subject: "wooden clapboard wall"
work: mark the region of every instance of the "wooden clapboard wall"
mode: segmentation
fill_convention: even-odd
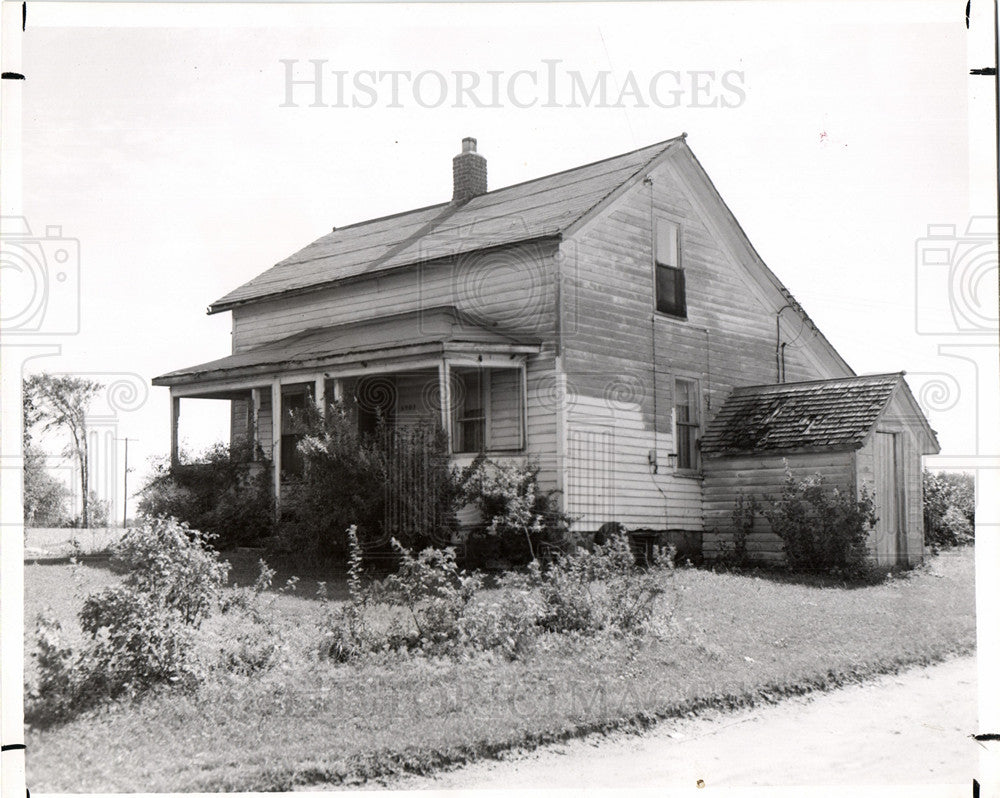
[[[704,490],[705,530],[703,536],[703,555],[710,559],[721,555],[732,542],[732,514],[738,495],[752,496],[762,503],[779,495],[785,478],[785,462],[796,478],[803,478],[815,474],[822,475],[826,484],[844,491],[853,491],[855,486],[855,460],[853,451],[776,454],[714,458],[706,461]],[[747,541],[748,552],[760,561],[778,562],[782,560],[782,542],[771,530],[766,518],[759,514],[755,519],[754,531]]]
[[[686,154],[680,153],[652,171],[652,186],[639,182],[562,245],[560,343],[567,390],[565,432],[567,439],[594,423],[614,425],[614,519],[629,526],[705,530],[700,477],[674,475],[666,456],[675,450],[673,436],[673,378],[694,378],[700,383],[702,429],[734,386],[776,382],[775,315],[787,299],[752,275],[752,267],[735,257],[725,227],[711,215],[719,211],[706,198],[704,186]],[[652,219],[669,219],[680,227],[681,259],[686,281],[687,320],[676,319],[655,312]],[[850,372],[809,332],[785,353],[787,381],[845,376]],[[568,450],[564,468],[575,480],[566,487],[600,483],[606,464],[580,460],[579,447]],[[649,450],[656,450],[659,474],[650,473]],[[568,495],[567,505],[586,504],[586,498]],[[598,470],[589,479],[583,475],[589,467]],[[588,515],[591,527],[601,519]]]

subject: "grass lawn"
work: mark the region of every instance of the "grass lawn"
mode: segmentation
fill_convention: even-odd
[[[171,791],[270,790],[317,782],[354,783],[408,770],[423,772],[509,749],[612,728],[639,728],[657,720],[707,707],[739,706],[830,686],[975,650],[973,550],[967,548],[930,559],[928,567],[879,585],[852,589],[682,568],[673,579],[675,633],[663,638],[645,636],[639,646],[608,636],[593,638],[547,637],[527,660],[511,662],[482,653],[463,661],[412,657],[362,666],[333,664],[309,654],[323,607],[305,594],[275,594],[271,608],[289,648],[285,663],[256,677],[219,677],[189,695],[162,690],[135,704],[121,704],[86,714],[62,726],[28,730],[28,786],[34,791]],[[70,626],[81,595],[116,578],[106,569],[87,563],[73,580],[70,565],[26,565],[27,622],[46,604]]]
[[[48,560],[60,558],[68,558],[73,555],[90,555],[105,551],[120,538],[124,531],[121,527],[98,527],[86,529],[62,528],[43,528],[36,527],[25,529],[25,560]]]

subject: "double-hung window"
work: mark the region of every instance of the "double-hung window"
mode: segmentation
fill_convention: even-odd
[[[678,378],[674,380],[674,410],[676,466],[679,471],[695,471],[699,467],[697,446],[700,424],[700,402],[697,380]]]
[[[655,223],[654,237],[656,308],[659,312],[680,318],[687,318],[685,288],[685,275],[681,264],[680,233],[678,224],[659,218]]]

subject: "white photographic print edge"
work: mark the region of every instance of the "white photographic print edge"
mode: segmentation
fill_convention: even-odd
[[[411,335],[410,344],[452,347],[436,361],[426,348],[401,358],[434,384],[417,397],[442,413],[460,464],[475,435],[501,437],[501,413],[480,423],[468,401],[474,371],[521,380],[519,451],[532,453],[534,396],[569,430],[553,442],[552,484],[564,491],[571,515],[645,528],[697,531],[703,546],[713,539],[710,452],[678,447],[679,394],[695,389],[699,441],[738,388],[844,376],[838,358],[858,375],[903,373],[892,402],[906,390],[941,446],[923,465],[976,476],[978,725],[968,735],[1000,732],[993,579],[999,566],[996,198],[995,80],[968,73],[994,64],[994,23],[975,2],[968,30],[961,5],[947,2],[820,3],[204,4],[84,3],[30,4],[4,3],[2,67],[2,363],[3,789],[32,789],[32,740],[56,731],[23,730],[24,653],[36,621],[22,611],[26,569],[53,569],[23,537],[21,378],[44,372],[92,380],[103,387],[89,414],[91,490],[108,509],[107,530],[128,524],[159,462],[228,440],[239,415],[277,413],[290,385],[311,381],[310,396],[331,398],[371,365],[329,341]],[[596,318],[626,336],[609,348],[636,346],[629,320],[640,285],[591,303],[583,293],[603,213],[618,220],[625,241],[609,242],[607,275],[632,275],[633,213],[641,191],[650,212],[680,226],[677,238],[654,236],[640,257],[689,304],[650,307],[653,370],[588,368],[584,358],[552,380],[531,365],[549,356],[545,336],[527,323],[547,300],[547,276],[531,269],[557,247],[561,280],[560,344],[569,354]],[[622,781],[623,741],[590,736],[565,744],[569,765],[543,782],[516,776],[517,760],[440,774],[439,787],[545,789],[754,789],[788,771],[698,759],[705,783]],[[360,246],[351,229],[396,214],[408,227],[358,263],[377,276],[386,307],[360,300],[350,319],[304,306],[298,322],[263,313],[257,328],[242,325],[258,297],[235,289],[288,259],[264,280],[280,283],[279,311],[317,285],[284,281],[291,267],[308,276],[312,241],[319,259]],[[713,294],[699,287],[696,264],[711,261],[716,240],[777,276],[779,289],[743,276],[749,305],[787,287],[789,308],[750,324],[759,344],[746,357],[746,378],[727,381],[727,322],[696,306]],[[329,330],[325,363],[291,370],[285,382],[252,382],[236,358],[252,348],[321,328]],[[839,774],[852,789],[940,790],[927,761],[913,762],[914,779],[889,778],[827,760],[811,780],[798,773],[784,790],[832,792]],[[412,308],[394,294],[393,270],[473,251],[488,253],[438,286],[429,276]],[[996,742],[968,740],[969,771],[946,794],[968,794],[976,777],[986,794],[1000,795]],[[46,466],[67,489],[71,515],[81,511],[78,469],[57,431],[42,437]],[[600,501],[578,498],[612,478],[571,464],[581,451],[661,487],[633,488],[624,475]],[[674,356],[656,341],[691,347],[680,324],[704,338],[707,360],[656,370]],[[701,757],[665,735],[661,720],[642,756]],[[527,289],[516,319],[495,312],[497,297],[520,280]],[[460,197],[469,153],[483,157],[483,185]],[[385,789],[435,789],[429,777],[380,782]],[[39,775],[44,789],[73,782],[70,760],[63,776]],[[265,442],[281,458],[280,413]],[[359,275],[325,290],[353,298]],[[244,789],[236,765],[216,782]],[[714,736],[726,718],[683,734]],[[559,757],[542,748],[535,773]],[[220,370],[188,379],[194,363]],[[25,598],[33,611],[47,603],[36,592]],[[830,757],[844,754],[843,743],[830,740]],[[676,207],[656,192],[679,191]],[[494,194],[498,212],[477,207]],[[678,263],[655,253],[674,246]],[[337,380],[314,380],[337,365]],[[685,228],[686,213],[707,221]],[[382,331],[355,326],[375,318]],[[649,425],[652,443],[634,433]],[[193,779],[167,789],[193,790]]]

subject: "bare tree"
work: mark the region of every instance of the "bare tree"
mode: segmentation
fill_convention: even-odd
[[[105,387],[100,383],[75,376],[40,373],[29,377],[24,384],[26,424],[31,420],[40,425],[43,431],[62,430],[69,434],[70,442],[66,454],[76,459],[80,469],[82,496],[82,510],[81,523],[84,528],[89,528],[91,524],[89,478],[89,459],[86,414],[91,401]]]

